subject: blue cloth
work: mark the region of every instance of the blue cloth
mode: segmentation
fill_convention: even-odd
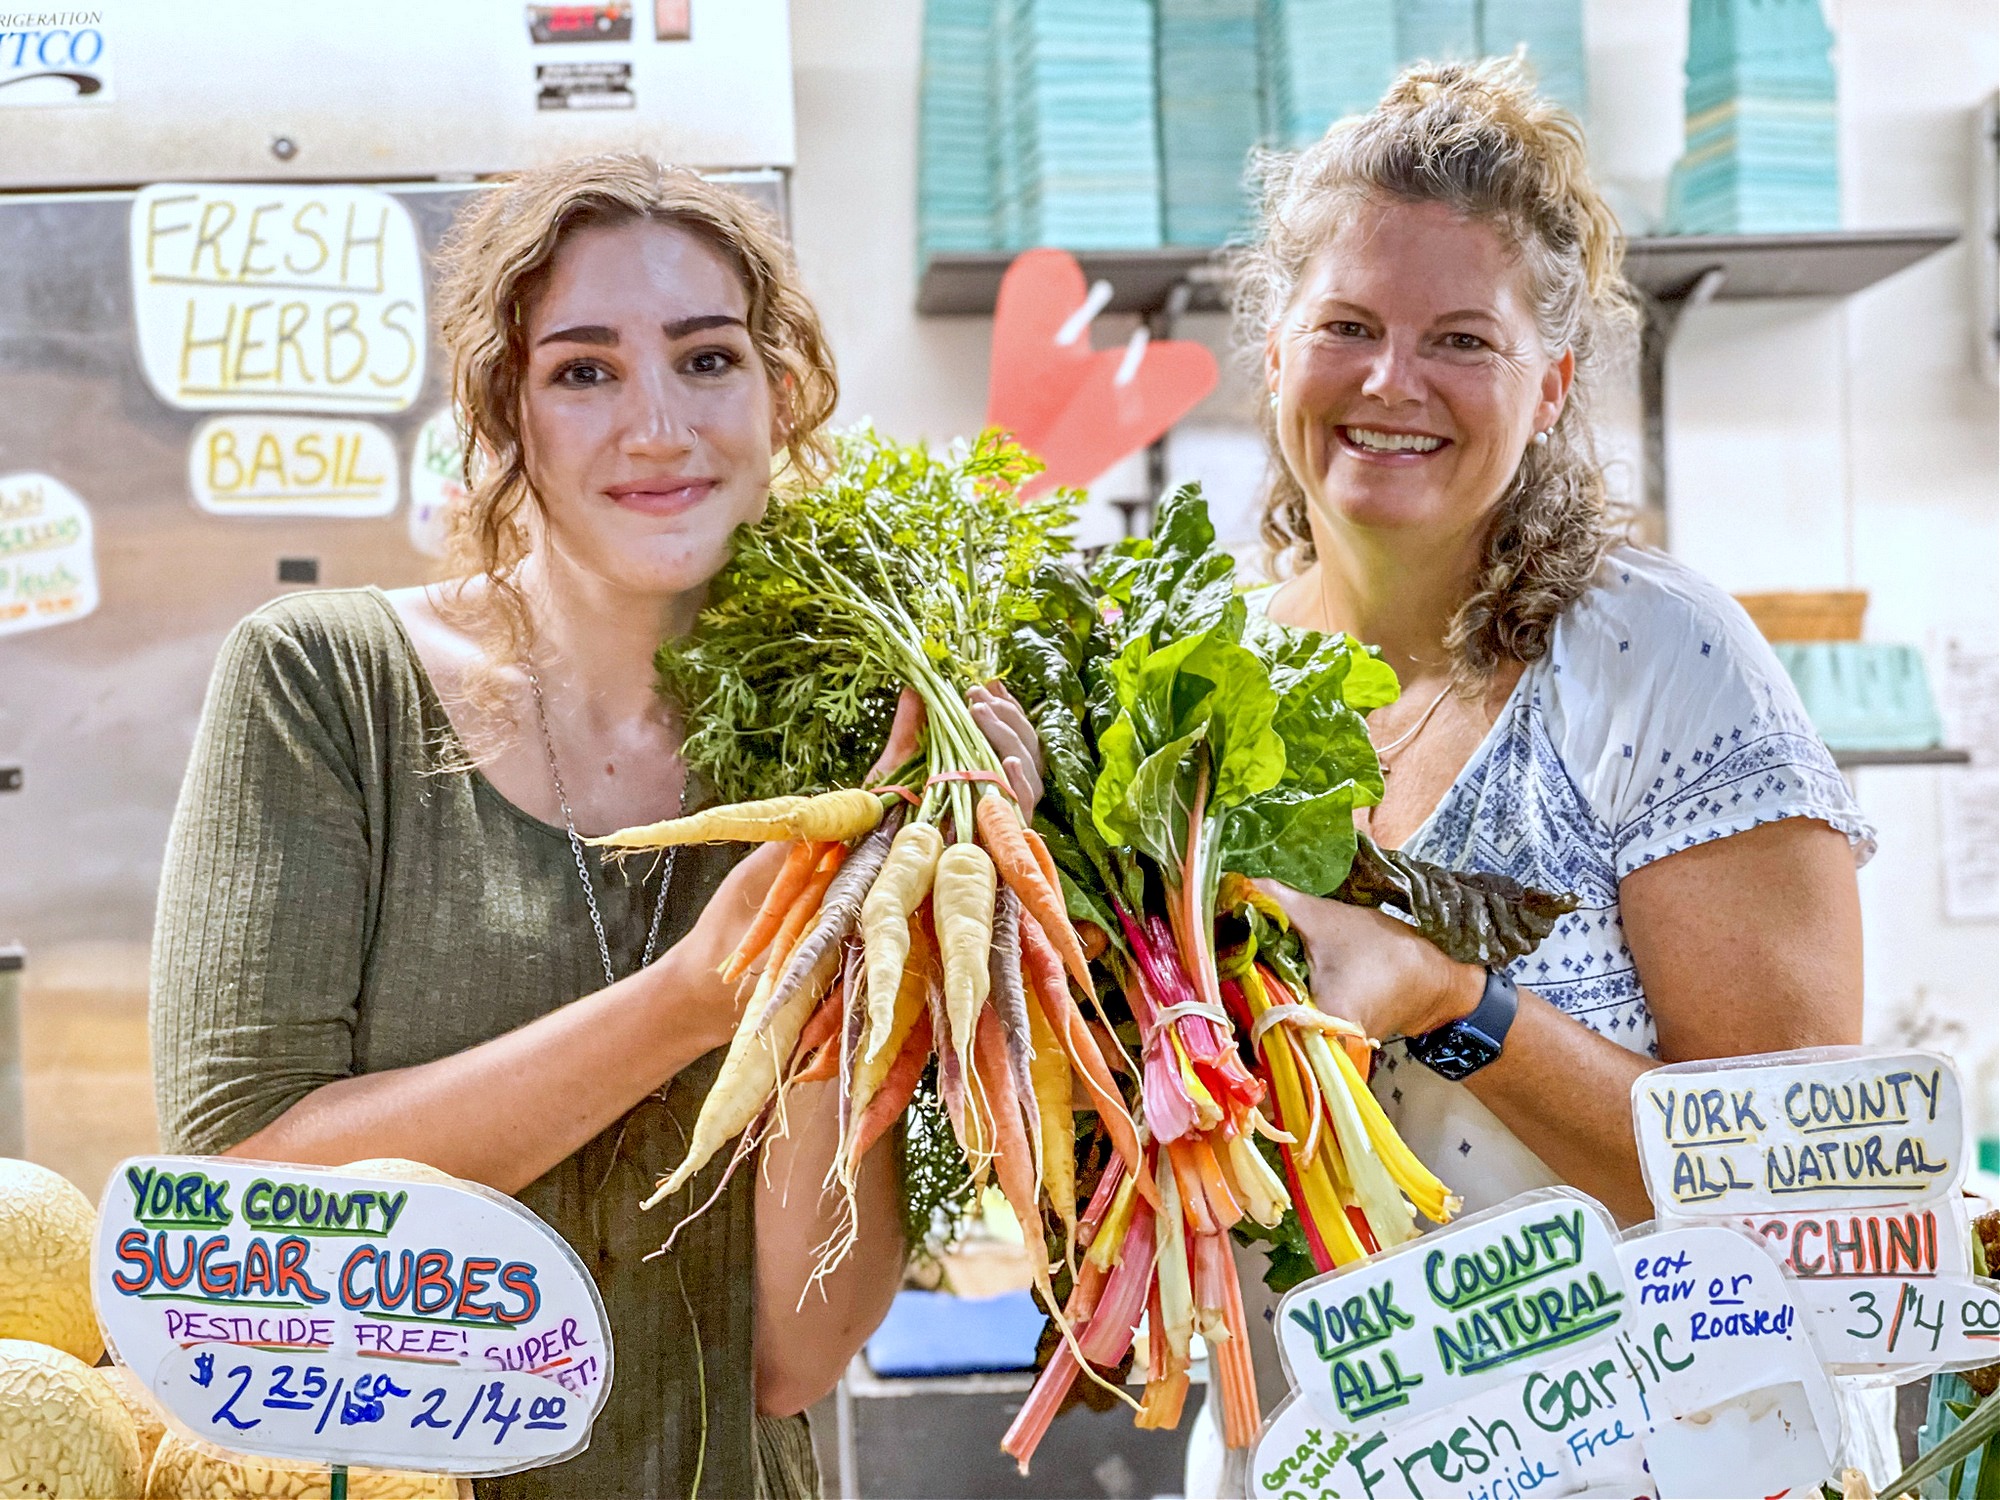
[[[1046,1319],[1027,1290],[979,1300],[962,1299],[940,1291],[906,1290],[898,1292],[889,1314],[865,1347],[869,1366],[878,1376],[933,1376],[1033,1369],[1037,1343]]]

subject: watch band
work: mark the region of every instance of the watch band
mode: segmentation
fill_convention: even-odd
[[[1505,972],[1488,969],[1481,1001],[1469,1015],[1410,1040],[1409,1054],[1447,1079],[1461,1080],[1498,1059],[1518,1008],[1518,988]]]

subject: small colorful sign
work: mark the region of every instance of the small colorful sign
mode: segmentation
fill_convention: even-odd
[[[258,184],[160,184],[143,188],[133,199],[130,223],[130,268],[141,365],[159,399],[183,410],[253,410],[365,415],[404,410],[422,385],[426,348],[425,280],[415,227],[405,207],[384,192],[359,187]]]
[[[446,556],[449,511],[465,499],[464,458],[467,439],[453,409],[447,407],[428,418],[418,430],[409,468],[409,534],[413,547],[425,556],[441,559]]]
[[[99,599],[91,517],[82,499],[58,480],[46,474],[31,472],[0,476],[0,635],[31,631],[82,619],[96,609]]]
[[[555,1462],[582,1449],[613,1374],[610,1334],[594,1284],[566,1242],[516,1202],[477,1185],[209,1158],[152,1156],[121,1162],[102,1194],[93,1267],[96,1300],[109,1347],[193,1434],[229,1449],[270,1456],[464,1475],[495,1475]]]
[[[541,44],[605,41],[630,41],[633,33],[633,0],[603,0],[603,3],[528,4],[527,16],[531,42]]]
[[[307,516],[327,518],[368,518],[391,514],[399,501],[398,463],[393,438],[380,426],[352,419],[259,415],[213,417],[197,430],[189,449],[189,487],[199,509],[218,516]]]

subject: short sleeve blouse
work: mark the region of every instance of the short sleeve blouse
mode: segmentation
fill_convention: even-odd
[[[1567,1014],[1633,1051],[1656,1054],[1654,1020],[1622,928],[1618,885],[1628,874],[1664,856],[1784,818],[1815,818],[1848,835],[1858,864],[1874,853],[1874,836],[1781,665],[1740,605],[1695,572],[1659,552],[1623,546],[1609,553],[1585,593],[1558,619],[1547,654],[1527,667],[1487,736],[1424,824],[1402,845],[1407,852],[1451,869],[1499,872],[1536,887],[1576,894],[1580,905],[1510,974]],[[1475,1210],[1558,1179],[1466,1087],[1443,1079],[1392,1045],[1384,1053],[1374,1087],[1404,1138]]]

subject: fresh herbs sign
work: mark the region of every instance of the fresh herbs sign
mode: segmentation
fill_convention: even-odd
[[[274,1456],[468,1475],[500,1474],[557,1461],[583,1448],[612,1373],[609,1331],[592,1280],[560,1237],[512,1200],[471,1184],[198,1158],[146,1157],[121,1163],[102,1197],[94,1266],[96,1297],[111,1348],[192,1432],[229,1449]]]

